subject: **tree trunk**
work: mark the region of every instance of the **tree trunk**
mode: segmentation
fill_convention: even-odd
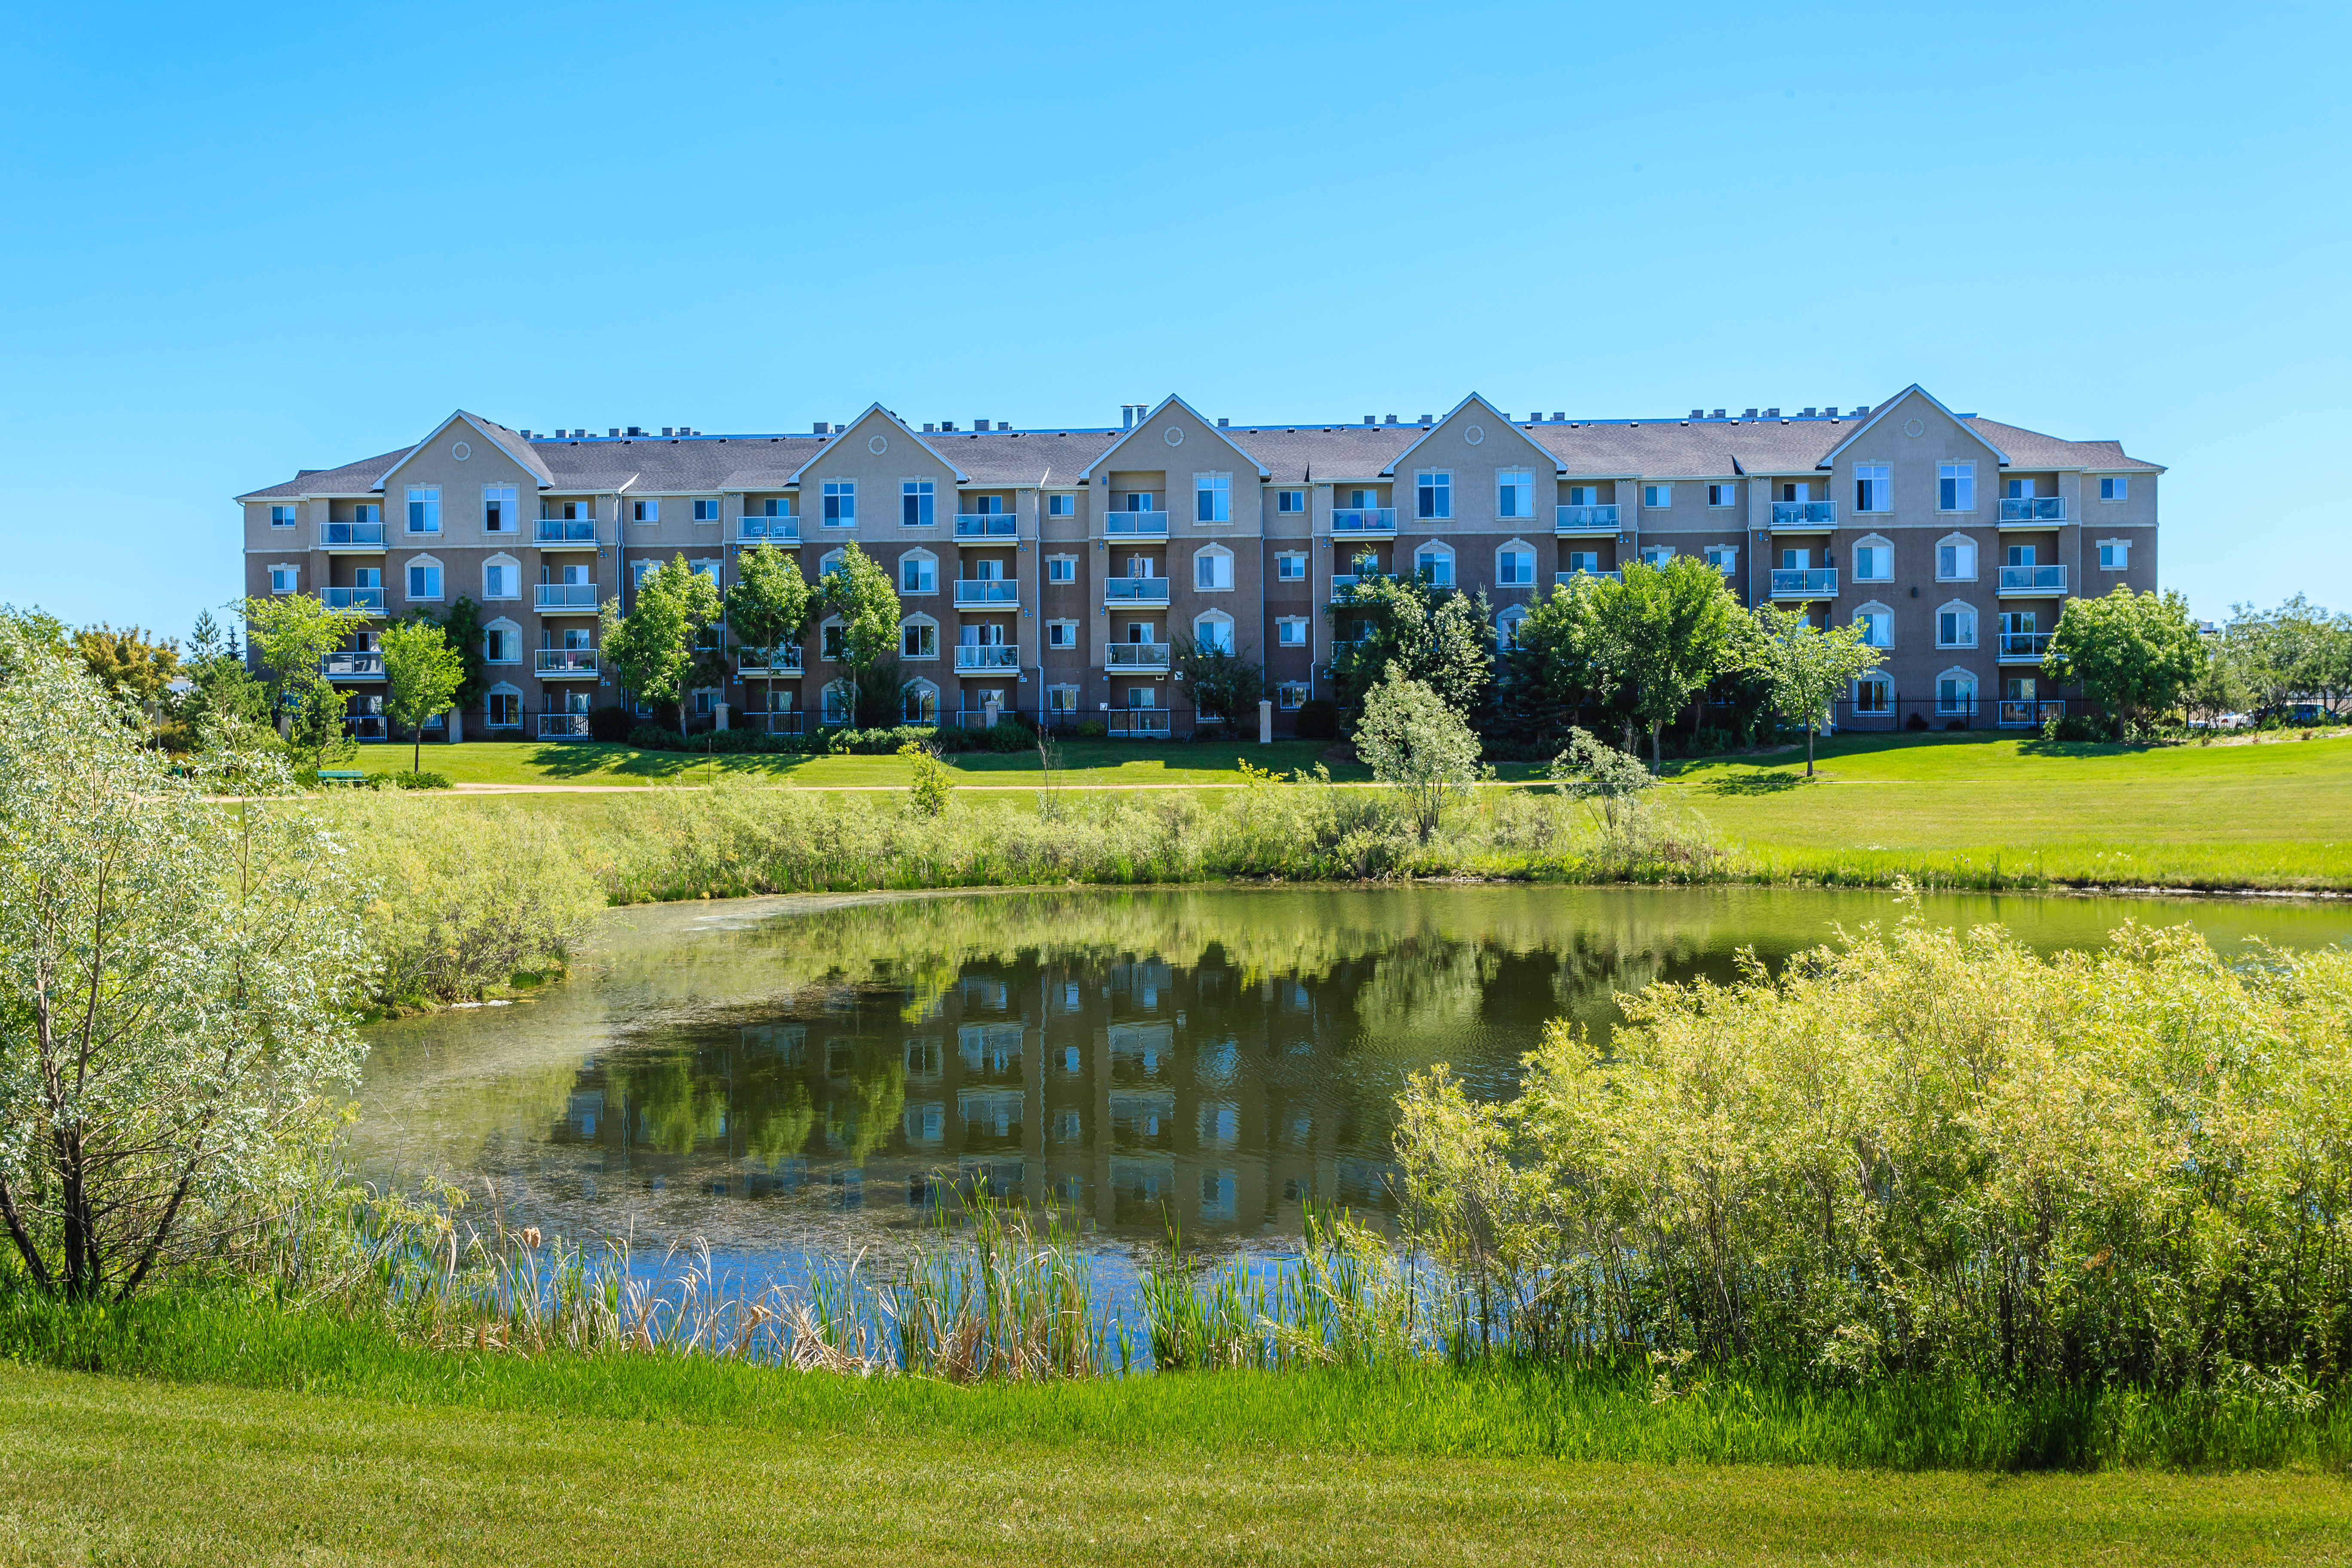
[[[1661,738],[1662,724],[1660,721],[1653,720],[1650,726],[1653,752],[1653,772],[1654,776],[1662,774]]]
[[[412,729],[413,750],[412,772],[421,771],[421,721]]]
[[[1807,778],[1814,777],[1814,751],[1816,729],[1812,722],[1809,721],[1807,727]]]

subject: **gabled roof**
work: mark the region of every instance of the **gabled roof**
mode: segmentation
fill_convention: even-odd
[[[451,425],[462,422],[497,447],[535,478],[542,489],[555,484],[554,477],[530,444],[520,433],[460,409],[437,425],[428,435],[393,462],[378,478],[373,489],[380,489],[400,467],[443,434]]]
[[[1255,456],[1234,440],[1229,430],[1218,427],[1213,421],[1204,417],[1179,396],[1171,394],[1096,457],[1079,474],[1080,480],[1090,479],[1096,469],[1105,467],[1112,456],[1172,405],[1191,416],[1199,427],[1214,436],[1248,463],[1262,480],[1271,479],[1271,473]]]
[[[1913,384],[1903,392],[1881,404],[1872,414],[1821,458],[1818,467],[1829,468],[1840,453],[1913,395],[1924,398],[1955,425],[1967,431],[1982,444],[2002,466],[2008,466],[2009,458],[1998,446],[1969,421],[1963,419],[1917,384]]]
[[[1391,477],[1411,454],[1451,422],[1455,416],[1473,405],[1484,409],[1504,427],[1524,441],[1540,456],[1553,460],[1556,474],[1566,471],[1559,468],[1556,455],[1510,421],[1481,395],[1474,391],[1464,398],[1448,413],[1435,420],[1392,458],[1381,472],[1382,478]]]
[[[2163,473],[2165,467],[2127,457],[2117,440],[2070,441],[1979,417],[1966,420],[1983,437],[2009,455],[2010,466],[2022,468],[2084,469],[2095,471]]]
[[[908,437],[915,442],[950,470],[958,483],[970,483],[969,475],[954,460],[942,453],[897,416],[876,402],[848,424],[848,431],[852,434],[868,419],[877,415]],[[824,454],[821,451],[811,457],[790,475],[784,483],[796,485],[806,468]]]

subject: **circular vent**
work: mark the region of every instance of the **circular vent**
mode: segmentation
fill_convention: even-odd
[[[1171,447],[1181,446],[1184,438],[1184,432],[1181,427],[1171,426],[1165,431],[1164,439]]]
[[[1906,435],[1910,437],[1918,437],[1924,434],[1925,425],[1920,419],[1915,417],[1906,421],[1903,428]]]
[[[876,455],[881,455],[887,451],[888,445],[887,437],[880,434],[876,434],[868,441],[869,451]]]
[[[470,458],[470,446],[466,441],[460,440],[454,444],[450,453],[455,460],[464,461]]]
[[[1464,437],[1466,443],[1474,446],[1482,443],[1486,437],[1486,433],[1481,426],[1473,425],[1465,429]]]

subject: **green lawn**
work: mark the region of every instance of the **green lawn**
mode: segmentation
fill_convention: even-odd
[[[907,765],[895,756],[734,756],[708,759],[603,743],[560,744],[526,742],[467,742],[425,748],[422,765],[459,784],[634,785],[708,782],[720,771],[750,778],[813,787],[901,786],[908,781]],[[1285,772],[1314,766],[1329,743],[1287,741],[1263,746],[1249,742],[1151,744],[1096,741],[1065,742],[1060,751],[1071,784],[1197,785],[1235,782],[1237,759]],[[971,784],[1032,785],[1039,770],[1035,753],[961,753],[945,759]],[[373,773],[408,768],[411,752],[404,746],[364,747],[353,765]],[[1342,767],[1335,776],[1370,776],[1361,767]]]
[[[0,1371],[0,1563],[583,1563],[901,1564],[950,1563],[1560,1563],[1672,1561],[2074,1563],[2314,1563],[2352,1556],[2352,1493],[2340,1477],[2308,1474],[1900,1475],[1811,1468],[1622,1465],[1297,1453],[1252,1444],[1119,1446],[1003,1437],[709,1426],[382,1402],[335,1395],[163,1383],[12,1367]]]

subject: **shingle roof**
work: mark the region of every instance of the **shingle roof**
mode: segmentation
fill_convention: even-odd
[[[2070,441],[1976,416],[1966,421],[2008,457],[2011,467],[2021,468],[2085,468],[2162,472],[2161,466],[2129,458],[2124,452],[2119,440]]]

